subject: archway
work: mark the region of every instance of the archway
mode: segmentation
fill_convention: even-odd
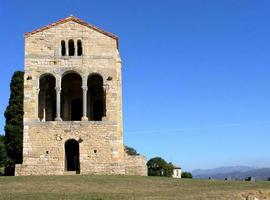
[[[77,120],[75,121],[81,120],[82,114],[82,102],[81,104],[82,98],[82,81],[81,76],[75,73],[68,73],[62,78],[61,87],[62,87],[61,94],[61,115],[63,120],[66,121],[71,121]]]
[[[89,76],[88,81],[88,105],[88,110],[87,114],[89,119],[92,121],[101,121],[103,116],[105,116],[106,107],[105,102],[104,92],[103,87],[103,79],[100,75],[96,74]]]
[[[74,140],[75,139],[70,139],[65,142],[65,170],[68,171],[76,171],[78,174],[80,170],[79,153],[79,145],[78,141]]]
[[[56,98],[55,83],[56,81],[54,76],[49,74],[48,74],[41,76],[41,77],[39,81],[39,89],[40,89],[39,93],[38,102],[39,102],[38,109],[38,116],[41,121],[54,121],[54,120],[56,117]]]

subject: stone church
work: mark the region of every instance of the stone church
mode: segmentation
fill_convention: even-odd
[[[25,34],[24,114],[23,147],[23,163],[15,166],[15,175],[52,175],[75,174],[115,174],[138,175],[147,175],[146,160],[145,156],[130,156],[125,153],[123,142],[122,109],[122,89],[121,60],[118,48],[118,37],[77,18],[72,16]]]

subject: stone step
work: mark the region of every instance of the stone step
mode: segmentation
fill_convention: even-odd
[[[65,170],[64,175],[75,175],[80,174],[76,171],[66,171]]]

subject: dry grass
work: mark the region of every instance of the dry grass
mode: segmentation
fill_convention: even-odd
[[[22,200],[27,199],[42,199],[46,200],[53,199],[73,199],[108,200],[133,199],[164,199],[168,200],[173,199],[190,200],[205,199],[209,200],[213,199],[217,200],[227,199],[231,200],[238,199],[250,199],[246,196],[262,199],[270,199],[270,182],[256,182],[224,181],[202,180],[181,180],[169,178],[149,177],[123,176],[105,176],[83,175],[72,175],[70,176],[39,176],[17,177],[0,177],[0,199],[18,199]]]

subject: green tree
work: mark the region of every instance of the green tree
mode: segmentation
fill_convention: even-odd
[[[13,175],[13,165],[14,165],[12,160],[8,157],[6,149],[4,142],[5,142],[5,137],[0,135],[0,175]]]
[[[169,162],[166,167],[165,174],[166,172],[165,176],[170,177],[173,175],[173,171],[174,167],[172,163],[170,162]]]
[[[125,145],[124,148],[125,148],[125,152],[129,155],[139,155],[139,153],[133,148]]]
[[[183,172],[181,175],[182,178],[190,178],[191,179],[193,177],[191,173],[189,172]]]
[[[151,159],[147,162],[148,174],[150,176],[162,176],[171,177],[173,173],[173,165],[171,163],[167,163],[163,158],[159,157],[155,157]]]
[[[6,109],[5,114],[6,121],[5,128],[5,145],[7,152],[8,156],[11,160],[9,164],[14,168],[14,164],[23,162],[22,161],[22,149],[23,127],[23,89],[24,73],[21,71],[16,71],[13,75],[10,85],[10,94],[9,103]]]
[[[5,137],[1,135],[0,136],[0,167],[4,167],[5,166],[5,162],[7,159],[7,155],[6,148],[4,143],[4,139]]]

